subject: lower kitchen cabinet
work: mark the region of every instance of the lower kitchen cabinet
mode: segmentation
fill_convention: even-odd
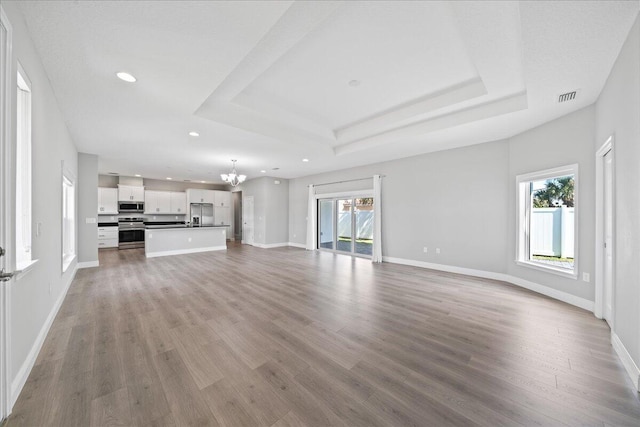
[[[118,226],[106,226],[104,227],[98,227],[98,248],[117,248],[119,243],[118,236]]]

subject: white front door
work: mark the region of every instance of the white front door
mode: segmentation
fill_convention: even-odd
[[[604,220],[603,229],[604,252],[603,269],[604,307],[604,317],[610,325],[612,325],[613,303],[613,185],[612,162],[612,152],[610,151],[603,157],[603,204]]]
[[[243,242],[250,245],[254,244],[254,196],[247,196],[243,198],[243,222],[244,220],[243,229]]]
[[[11,288],[13,280],[7,272],[15,269],[14,242],[10,232],[13,228],[11,224],[11,214],[9,210],[12,205],[9,199],[15,184],[11,170],[11,160],[13,153],[10,143],[11,139],[11,129],[10,100],[12,75],[11,60],[11,27],[3,10],[0,7],[0,112],[0,254],[0,424],[11,412],[10,403],[11,399],[9,374],[10,362],[10,340],[9,327],[11,300]]]

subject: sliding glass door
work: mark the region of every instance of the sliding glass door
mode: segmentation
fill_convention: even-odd
[[[363,256],[371,256],[373,243],[373,198],[369,197],[363,198],[346,197],[342,198],[318,199],[318,249],[326,250]]]

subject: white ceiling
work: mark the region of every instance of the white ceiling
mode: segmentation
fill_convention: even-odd
[[[230,169],[232,159],[238,159],[238,170],[253,179],[266,169],[267,175],[290,178],[509,137],[595,102],[640,8],[637,0],[625,1],[545,2],[468,1],[444,2],[216,1],[20,1],[22,11],[78,150],[99,155],[101,173],[219,182],[219,174]],[[577,100],[558,105],[558,94],[579,89]],[[114,77],[117,71],[128,71],[139,80],[131,85]],[[187,135],[191,130],[201,133],[198,139]]]

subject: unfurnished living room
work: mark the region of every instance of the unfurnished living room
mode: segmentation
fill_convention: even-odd
[[[640,426],[640,0],[546,1],[195,1],[1,0],[0,19],[0,426],[225,426],[229,427],[404,426]]]

